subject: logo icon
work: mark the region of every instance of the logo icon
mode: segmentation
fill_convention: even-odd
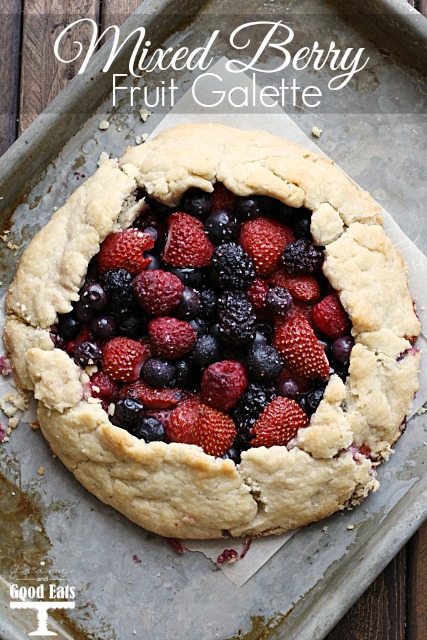
[[[74,588],[67,585],[59,587],[55,584],[32,586],[20,586],[15,584],[10,586],[10,609],[33,610],[37,612],[37,622],[38,626],[36,630],[27,634],[32,637],[40,637],[57,636],[56,632],[49,630],[48,625],[48,611],[52,609],[75,609],[75,592]]]

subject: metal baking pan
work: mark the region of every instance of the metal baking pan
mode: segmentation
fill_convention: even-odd
[[[380,468],[381,490],[352,512],[343,513],[300,531],[241,588],[237,588],[200,553],[176,554],[164,540],[143,531],[87,493],[51,454],[40,433],[21,424],[7,444],[0,447],[0,530],[3,544],[0,553],[0,637],[6,640],[23,640],[34,626],[34,614],[10,610],[7,583],[39,581],[71,585],[76,589],[75,610],[53,613],[51,626],[61,638],[180,640],[251,639],[321,640],[424,520],[427,514],[427,476],[425,465],[426,417],[418,416],[411,421],[390,462]],[[423,141],[427,126],[424,82],[417,70],[427,41],[418,28],[418,45],[409,47],[412,14],[402,14],[398,21],[388,2],[381,3],[381,16],[341,12],[339,2],[313,0],[279,1],[246,0],[240,16],[229,16],[226,2],[145,1],[142,9],[127,20],[126,31],[142,25],[158,43],[190,45],[219,25],[222,33],[217,54],[227,54],[227,32],[246,17],[269,15],[291,21],[300,43],[334,39],[342,46],[365,46],[371,58],[366,71],[339,98],[314,113],[290,110],[295,121],[307,132],[315,123],[325,131],[318,144],[391,213],[408,235],[425,252],[427,248],[427,218],[423,216],[425,160]],[[2,199],[2,229],[10,229],[10,241],[23,246],[83,179],[94,171],[101,150],[119,154],[141,134],[155,128],[163,113],[155,113],[145,124],[125,100],[111,109],[111,78],[99,73],[109,50],[105,46],[96,56],[87,75],[75,79],[0,160],[0,194]],[[3,290],[7,289],[21,250],[12,253],[3,243],[0,247],[0,265]],[[394,51],[387,50],[367,24],[384,17],[394,41]],[[129,47],[122,50],[114,71],[126,72]],[[97,124],[107,114],[112,126],[101,133]],[[189,77],[181,76],[181,89],[188,87]],[[149,86],[164,76],[144,78]],[[43,478],[36,474],[40,464],[47,469]]]

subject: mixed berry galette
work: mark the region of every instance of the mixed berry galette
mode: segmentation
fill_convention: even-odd
[[[169,130],[143,145],[129,149],[121,161],[105,160],[35,237],[23,255],[8,297],[5,337],[18,385],[35,393],[41,430],[55,453],[87,489],[143,527],[169,537],[198,538],[277,533],[303,526],[359,501],[378,486],[374,470],[398,438],[418,382],[419,355],[413,345],[420,328],[409,291],[404,263],[383,230],[379,206],[328,160],[261,131],[242,131],[219,125],[188,125]]]

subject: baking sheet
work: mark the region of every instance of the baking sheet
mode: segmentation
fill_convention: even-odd
[[[77,587],[78,608],[58,624],[72,629],[72,637],[121,638],[146,637],[152,639],[266,637],[305,640],[320,639],[412,533],[425,516],[427,482],[424,470],[426,431],[425,418],[413,419],[392,460],[379,471],[382,490],[353,512],[339,515],[300,531],[240,590],[200,554],[176,555],[164,542],[142,531],[86,493],[51,455],[39,433],[22,425],[0,452],[0,465],[4,476],[12,481],[12,485],[3,480],[2,509],[15,524],[16,539],[11,541],[7,556],[1,555],[1,566],[5,579],[35,577],[66,580]],[[371,72],[366,83],[354,89],[343,113],[292,113],[293,119],[308,133],[314,124],[325,130],[318,145],[387,208],[421,249],[426,250],[426,220],[421,213],[425,202],[423,136],[427,119],[423,116],[419,78],[408,68],[378,54],[374,58],[375,82]],[[111,117],[109,131],[99,132],[98,122],[112,106],[107,103],[67,144],[14,215],[11,241],[17,244],[27,240],[85,176],[93,172],[100,152],[105,149],[118,155],[141,134],[149,131],[161,120],[161,114],[153,115],[145,124],[122,105]],[[297,4],[301,12],[317,15],[321,8],[343,42],[363,41],[363,37],[354,29],[350,20],[343,22],[323,3],[304,1]],[[15,618],[9,625],[10,613],[0,608],[0,636],[23,639],[27,635]],[[392,93],[404,94],[418,107],[406,115],[389,113]],[[16,255],[3,246],[0,257],[7,264],[3,281],[6,286]],[[360,102],[351,101],[365,91],[371,94],[372,111],[361,117]],[[314,23],[301,14],[300,33],[319,36]],[[190,31],[178,32],[169,42],[187,42],[192,38]],[[277,10],[295,10],[297,3],[270,3]],[[204,14],[196,18],[193,31],[204,30]],[[250,3],[254,11],[267,11],[261,3]],[[207,10],[220,11],[219,3],[209,3]],[[40,464],[47,470],[43,478],[36,474]]]

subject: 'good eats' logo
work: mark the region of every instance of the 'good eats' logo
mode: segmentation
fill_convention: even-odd
[[[33,610],[37,612],[38,628],[27,635],[32,636],[44,637],[49,636],[55,636],[58,634],[49,630],[47,626],[48,616],[49,609],[75,609],[75,588],[69,585],[45,584],[39,584],[36,586],[19,586],[13,583],[10,587],[10,609]]]

